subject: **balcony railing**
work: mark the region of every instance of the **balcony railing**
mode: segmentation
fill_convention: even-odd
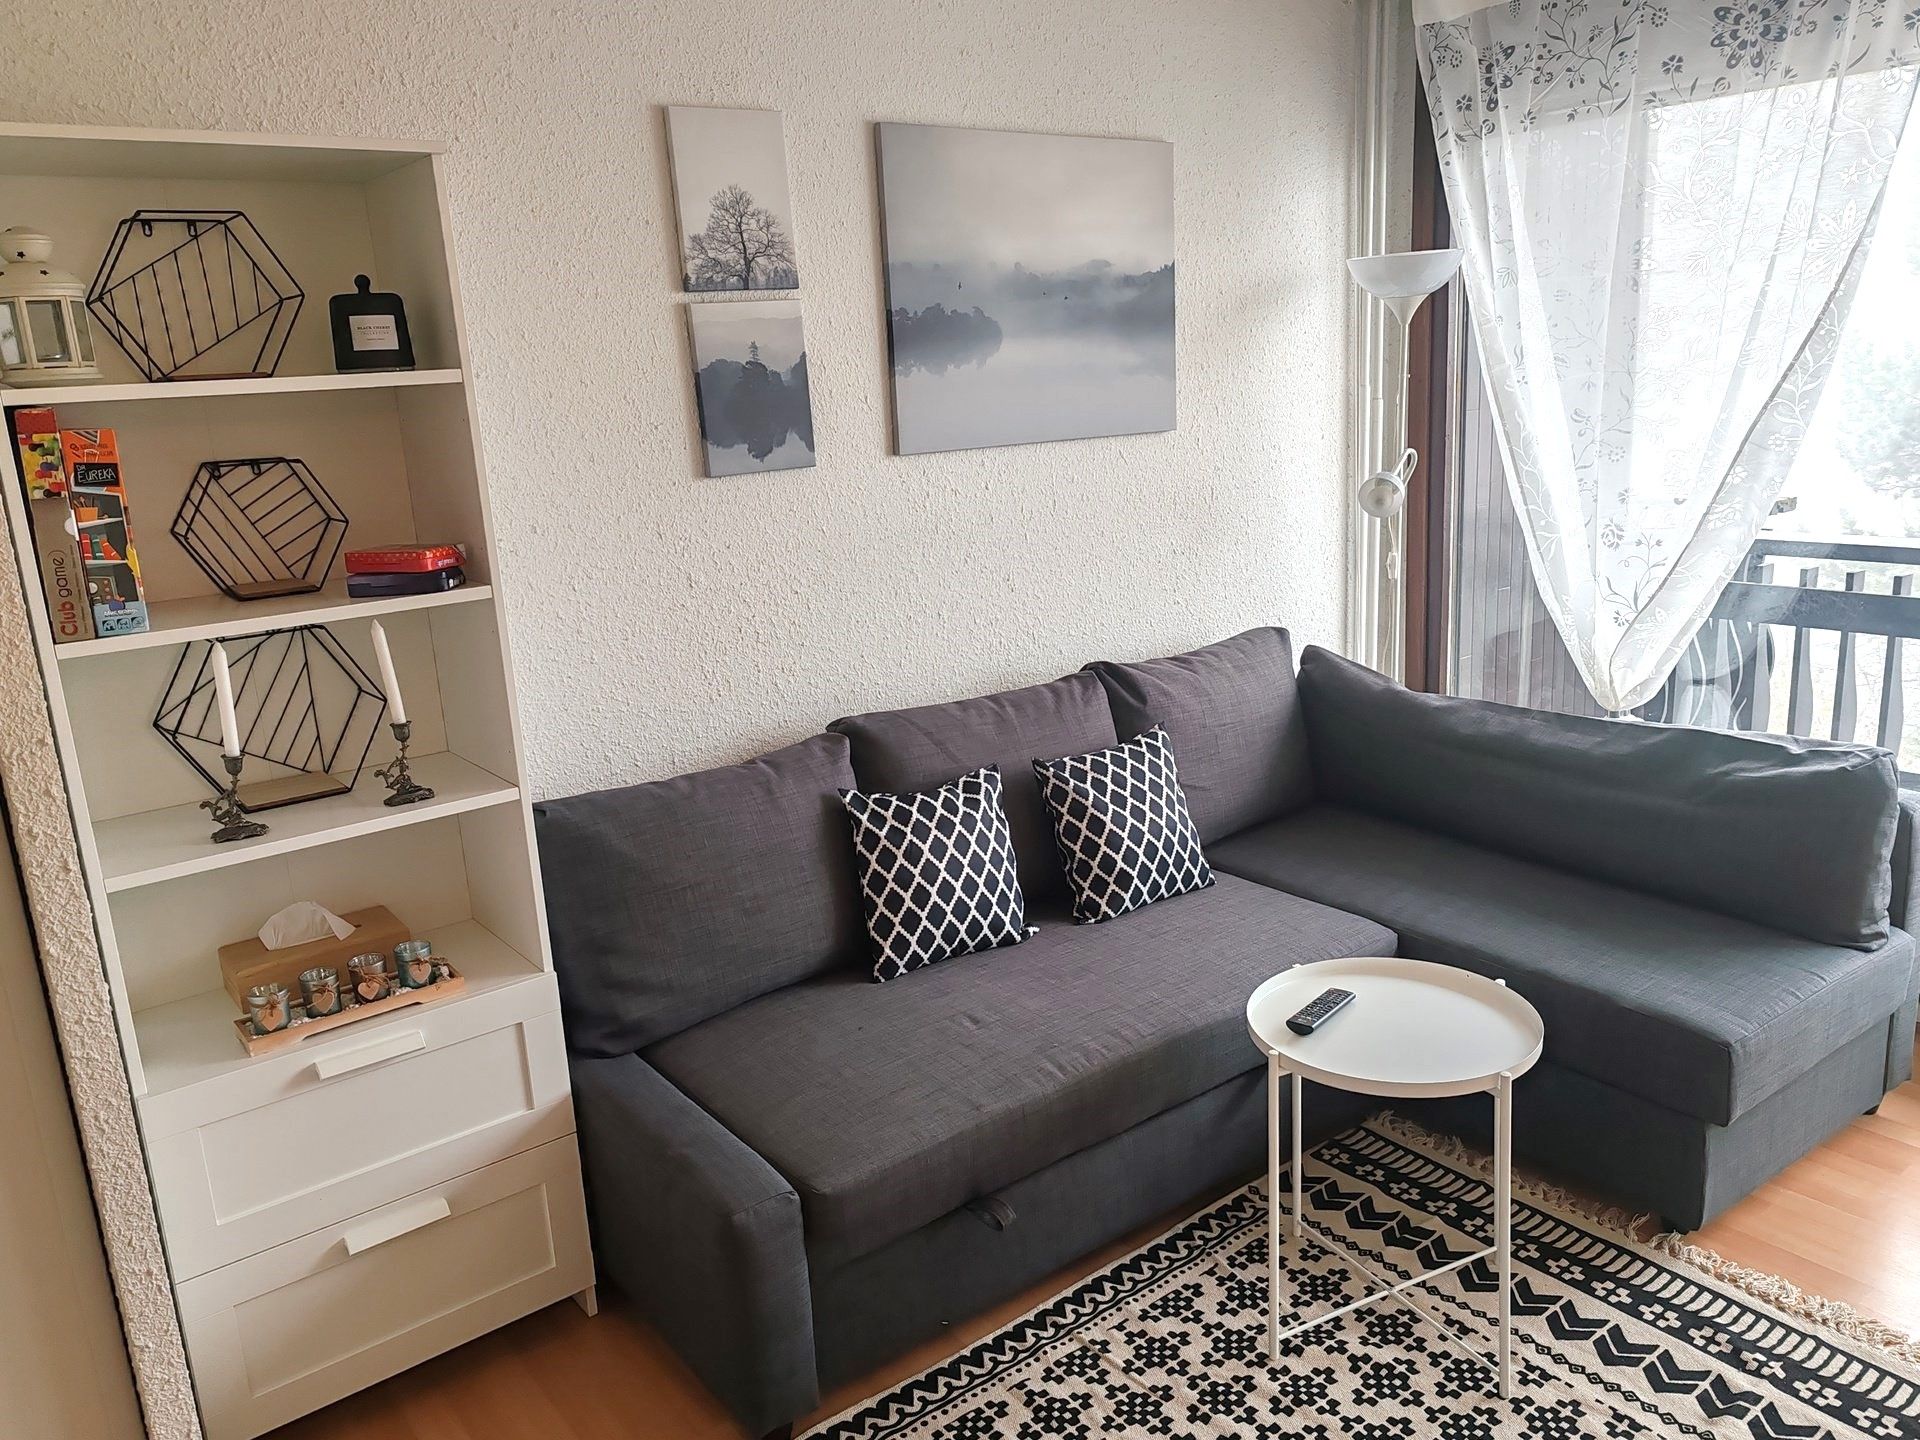
[[[1635,713],[1649,720],[1877,743],[1902,756],[1902,773],[1920,771],[1920,674],[1907,676],[1908,659],[1919,660],[1920,624],[1920,540],[1761,535],[1661,690]],[[1449,465],[1452,494],[1451,689],[1458,694],[1574,714],[1601,715],[1539,598],[1509,491],[1475,349],[1467,346]]]
[[[1762,535],[1661,690],[1635,713],[1646,720],[1874,743],[1895,752],[1910,780],[1920,769],[1920,674],[1908,676],[1908,660],[1919,658],[1920,593],[1920,541]],[[1458,693],[1571,713],[1600,714],[1538,601],[1522,555],[1505,556],[1506,545],[1482,543],[1464,549],[1463,558],[1479,559],[1482,603],[1458,605],[1455,684]]]
[[[1873,743],[1901,755],[1905,743],[1909,694],[1906,641],[1920,640],[1920,598],[1914,593],[1920,570],[1920,543],[1903,540],[1762,536],[1751,548],[1740,577],[1727,586],[1706,625],[1668,687],[1680,721],[1697,705],[1689,679],[1720,677],[1711,687],[1728,695],[1729,727]]]

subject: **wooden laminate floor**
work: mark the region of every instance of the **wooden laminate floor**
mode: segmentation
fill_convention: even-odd
[[[605,1297],[600,1315],[592,1320],[565,1301],[276,1432],[275,1440],[741,1440],[742,1433],[657,1336],[614,1297]],[[1920,1084],[1910,1082],[1888,1097],[1877,1114],[1863,1118],[1698,1233],[1696,1242],[1746,1266],[1779,1274],[1807,1290],[1842,1301],[1911,1332],[1920,1333]],[[1178,1216],[1169,1216],[901,1358],[894,1364],[827,1397],[816,1417],[823,1418],[956,1350],[1157,1233]]]

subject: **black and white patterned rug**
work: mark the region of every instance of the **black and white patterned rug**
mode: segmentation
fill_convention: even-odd
[[[1674,1440],[1691,1437],[1920,1440],[1920,1349],[1886,1328],[1768,1277],[1737,1271],[1675,1241],[1631,1240],[1626,1218],[1515,1182],[1515,1395],[1505,1402],[1473,1351],[1388,1299],[1286,1343],[1277,1366],[1265,1358],[1265,1184],[1246,1187],[947,1361],[807,1432],[810,1440],[1089,1440],[1095,1436],[1152,1436],[1178,1440]],[[1482,1158],[1386,1116],[1321,1145],[1306,1161],[1305,1206],[1317,1238],[1286,1248],[1283,1321],[1327,1311],[1369,1288],[1353,1259],[1402,1276],[1435,1267],[1490,1243],[1489,1188]],[[1490,1337],[1494,1277],[1482,1260],[1417,1293],[1453,1324]]]

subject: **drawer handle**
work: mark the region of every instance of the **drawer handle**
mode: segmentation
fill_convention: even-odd
[[[394,1058],[426,1049],[425,1035],[419,1030],[397,1032],[355,1049],[324,1056],[315,1061],[313,1068],[318,1079],[326,1080]]]
[[[451,1213],[448,1202],[443,1197],[435,1196],[390,1211],[365,1224],[346,1231],[342,1237],[349,1255],[357,1255],[448,1217]]]

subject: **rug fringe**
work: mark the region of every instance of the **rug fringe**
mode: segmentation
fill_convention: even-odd
[[[1920,1364],[1920,1337],[1868,1315],[1846,1303],[1808,1292],[1781,1276],[1744,1266],[1689,1241],[1681,1234],[1669,1231],[1644,1242],[1649,1249],[1748,1295],[1789,1316],[1815,1324],[1847,1340],[1870,1346],[1906,1364]]]
[[[1642,1238],[1656,1218],[1579,1196],[1560,1187],[1517,1177],[1512,1182],[1515,1195],[1545,1204],[1587,1224],[1697,1271],[1701,1276],[1740,1291],[1788,1317],[1816,1325],[1849,1342],[1870,1346],[1898,1362],[1920,1366],[1920,1337],[1868,1315],[1846,1303],[1808,1292],[1781,1276],[1738,1264],[1671,1231]],[[1492,1174],[1492,1159],[1456,1137],[1435,1134],[1391,1111],[1384,1111],[1365,1122],[1371,1128],[1440,1159],[1485,1176]]]

